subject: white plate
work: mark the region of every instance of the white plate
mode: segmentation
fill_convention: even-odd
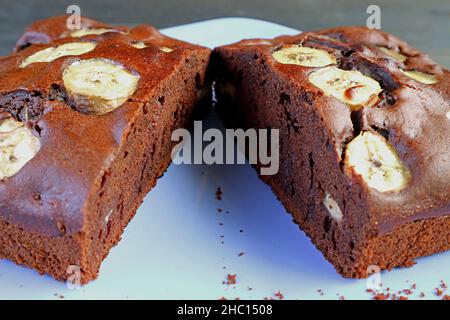
[[[73,290],[47,276],[39,276],[36,272],[4,260],[0,262],[0,299],[62,299],[61,295],[66,299],[216,299],[222,297],[248,299],[261,299],[273,296],[279,289],[286,299],[337,299],[340,294],[349,299],[369,299],[365,280],[350,280],[341,278],[298,228],[268,187],[259,180],[255,171],[249,165],[222,166],[172,165],[145,200],[135,217],[126,229],[121,242],[112,250],[102,266],[99,279],[77,290]],[[280,25],[251,19],[229,18],[197,23],[163,30],[167,35],[211,47],[237,41],[243,38],[272,37],[283,34],[292,34],[298,31]],[[417,286],[415,297],[422,291],[430,298],[436,298],[432,292],[439,284],[440,280],[450,280],[450,253],[445,253],[422,259],[414,268],[382,273],[382,283],[393,291],[404,289],[416,282]],[[222,284],[228,274],[237,274],[237,285],[229,286]],[[223,201],[214,199],[218,185],[223,189]],[[208,118],[209,127],[218,125],[216,118]],[[237,256],[241,252],[245,252],[244,256]],[[224,209],[220,214],[217,208]]]

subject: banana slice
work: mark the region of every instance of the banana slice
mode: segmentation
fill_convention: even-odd
[[[381,46],[377,46],[378,49],[382,51],[386,54],[399,62],[404,62],[408,57],[394,50]]]
[[[171,48],[167,47],[160,47],[160,50],[166,53],[171,53],[169,52],[175,51]]]
[[[12,117],[8,116],[5,119],[4,114],[6,113],[2,112],[0,115],[0,134],[3,134],[10,133],[18,128],[22,126],[22,123],[14,120]]]
[[[81,60],[74,62],[63,71],[63,81],[68,94],[72,97],[80,112],[101,115],[113,111],[125,102],[136,91],[140,76],[131,73],[118,63],[106,59],[96,58],[94,59]]]
[[[138,49],[142,49],[148,47],[144,42],[138,41],[130,44],[132,45],[132,46]],[[169,53],[173,51],[175,51],[171,48],[167,47],[161,47],[159,48],[162,52]]]
[[[144,42],[138,41],[131,43],[131,47],[132,46],[138,49],[142,49],[147,47],[147,46]]]
[[[324,92],[326,95],[330,95],[349,105],[354,109],[358,109],[364,106],[373,106],[378,100],[378,95],[382,90],[378,82],[364,75],[358,71],[348,71],[340,69],[334,66],[330,66],[311,73],[309,76],[309,81]]]
[[[359,136],[352,140],[347,147],[345,160],[345,164],[348,168],[352,168],[356,173],[360,175],[370,188],[376,189],[380,192],[394,191],[398,191],[406,187],[411,177],[408,169],[402,164],[396,151],[385,138],[378,134],[370,132],[362,132]]]
[[[336,57],[329,53],[325,51],[307,47],[297,46],[290,46],[279,50],[272,53],[273,58],[278,62],[284,64],[293,64],[308,67],[323,67],[337,63],[336,62]]]
[[[16,121],[12,117],[0,120],[0,180],[3,180],[14,175],[21,170],[23,166],[33,158],[37,154],[41,147],[40,140],[32,134],[31,130],[24,126],[23,123]]]
[[[58,58],[65,56],[72,56],[81,55],[88,52],[92,51],[96,46],[96,44],[91,42],[70,42],[72,43],[67,43],[54,47],[47,48],[37,52],[23,60],[21,64],[20,63],[20,68],[24,68],[30,64],[40,62],[50,62]]]
[[[338,222],[342,221],[343,215],[341,210],[338,204],[337,203],[331,196],[327,191],[323,200],[323,204],[333,219]]]
[[[88,35],[100,35],[109,32],[119,32],[118,30],[105,28],[84,28],[72,32],[70,35],[70,36],[75,38],[82,37]]]
[[[446,113],[446,117],[450,120],[450,111]]]
[[[408,70],[410,71],[400,69],[402,73],[411,78],[421,83],[431,85],[429,84],[434,84],[438,82],[437,78],[434,75],[415,70]]]

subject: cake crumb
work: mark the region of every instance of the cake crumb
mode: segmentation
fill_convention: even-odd
[[[390,296],[390,294],[389,294],[377,293],[379,294],[375,294],[372,298],[374,300],[388,300]]]
[[[410,295],[414,293],[409,289],[404,289],[402,292],[406,295]]]
[[[284,295],[279,291],[278,291],[273,295],[280,300],[283,300],[284,299]]]
[[[238,276],[235,274],[228,274],[226,280],[225,284],[229,286],[232,285],[236,285],[237,281],[236,277]]]
[[[438,296],[442,296],[443,294],[443,290],[439,289],[440,288],[435,288],[435,295]]]
[[[222,197],[223,193],[221,187],[218,187],[216,191],[216,199],[220,201],[221,199],[222,201]]]

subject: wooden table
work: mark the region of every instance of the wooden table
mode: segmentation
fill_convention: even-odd
[[[81,7],[83,14],[106,22],[124,24],[150,23],[160,28],[219,17],[236,16],[259,18],[283,24],[303,30],[309,30],[340,25],[365,25],[367,17],[366,8],[371,4],[378,4],[381,9],[381,25],[383,29],[400,37],[419,49],[428,53],[438,62],[450,68],[450,0],[399,0],[395,1],[355,0],[195,0],[166,0],[160,1],[128,0],[111,0],[107,1],[93,0],[62,1],[42,0],[0,0],[0,54],[4,55],[10,52],[16,40],[27,25],[37,19],[64,13],[68,5],[75,3]]]

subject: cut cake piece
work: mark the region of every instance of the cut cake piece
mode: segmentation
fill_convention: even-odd
[[[353,278],[364,278],[374,271],[414,265],[415,258],[450,249],[450,75],[448,71],[432,62],[428,57],[397,38],[379,30],[370,30],[364,27],[340,27],[271,39],[246,40],[214,49],[212,57],[212,67],[215,77],[218,112],[228,127],[280,129],[280,171],[274,176],[261,176],[272,188],[294,220],[342,276]]]
[[[0,258],[6,258],[63,281],[71,277],[83,284],[96,278],[102,261],[117,242],[145,196],[170,164],[172,147],[171,134],[177,128],[190,126],[194,109],[205,85],[205,76],[210,54],[209,49],[166,37],[152,27],[143,25],[133,28],[118,28],[82,17],[82,28],[103,27],[107,32],[88,32],[84,29],[75,34],[66,27],[66,16],[46,19],[33,24],[18,42],[16,54],[0,59],[0,111]],[[79,268],[79,279],[75,279],[73,272]]]

